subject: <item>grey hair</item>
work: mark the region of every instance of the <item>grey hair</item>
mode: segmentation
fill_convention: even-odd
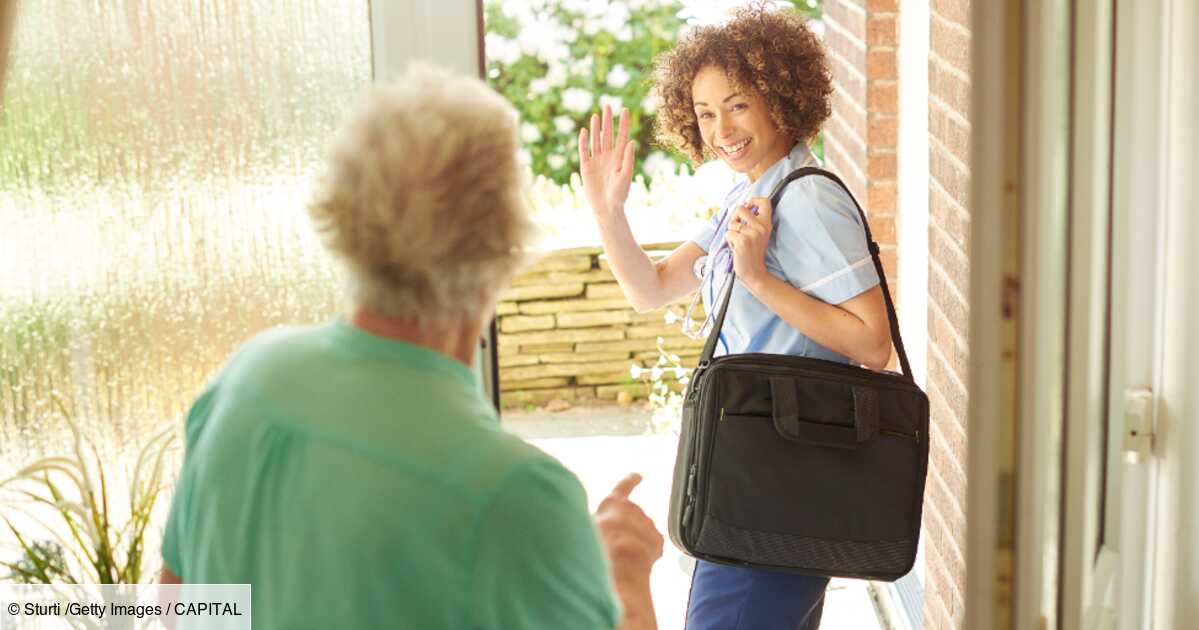
[[[511,105],[478,79],[453,74],[422,64],[414,64],[393,83],[372,88],[335,136],[325,170],[319,181],[308,211],[325,246],[349,271],[349,297],[353,303],[424,326],[483,314],[520,265],[535,229],[527,208],[524,176],[518,161],[518,117]]]

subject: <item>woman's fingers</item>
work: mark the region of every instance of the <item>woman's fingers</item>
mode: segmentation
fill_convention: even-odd
[[[613,119],[610,105],[604,105],[602,110],[601,147],[602,150],[610,150],[613,146]]]
[[[592,156],[595,157],[600,151],[601,134],[599,117],[597,113],[593,113],[590,120],[590,148]]]
[[[578,143],[578,148],[580,163],[585,164],[590,161],[591,154],[589,147],[589,135],[587,127],[580,128]]]
[[[617,146],[623,146],[624,143],[628,141],[629,123],[630,114],[628,108],[622,108],[619,121],[619,129],[617,141]]]
[[[633,167],[635,150],[635,143],[626,141],[624,154],[620,169],[621,173],[630,173]]]

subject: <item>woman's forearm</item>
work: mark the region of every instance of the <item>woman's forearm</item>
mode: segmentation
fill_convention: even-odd
[[[810,296],[766,271],[749,278],[738,278],[754,296],[789,324],[820,345],[873,369],[883,369],[889,360],[891,351],[889,328],[878,325],[872,327],[855,314],[841,307],[832,305]]]
[[[641,312],[655,309],[666,303],[668,299],[658,268],[636,242],[623,210],[598,213],[596,217],[600,232],[602,244],[607,255],[611,269],[624,294],[636,311]]]

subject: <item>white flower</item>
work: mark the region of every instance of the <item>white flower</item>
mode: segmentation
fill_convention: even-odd
[[[561,155],[554,154],[547,157],[547,163],[552,169],[557,170],[563,168],[566,164],[566,158]]]
[[[627,5],[622,2],[610,5],[601,18],[604,30],[617,35],[622,29],[627,28],[628,22],[631,16],[630,11]]]
[[[667,310],[664,317],[665,323],[668,325],[674,324],[675,322],[679,320],[679,316],[672,310]]]
[[[683,368],[674,368],[674,372],[676,379],[680,379],[684,378],[686,374],[686,370]],[[677,362],[677,357],[675,359]]]
[[[639,379],[644,371],[642,367],[638,365],[632,365],[630,369],[630,377],[634,379]]]
[[[537,78],[529,82],[529,93],[535,95],[540,95],[549,91],[551,87],[548,80],[544,78]]]
[[[580,114],[587,112],[591,108],[594,98],[593,94],[580,88],[575,88],[571,87],[562,91],[562,104],[565,109]]]
[[[589,55],[573,61],[570,66],[570,73],[577,76],[590,76],[593,71],[593,58]]]
[[[661,336],[657,336],[656,338],[656,342],[659,346],[660,345],[664,343],[664,338]]]
[[[610,107],[615,114],[619,114],[619,113],[623,107],[623,102],[620,97],[608,95],[602,95],[599,100],[599,106],[601,109],[605,106]]]
[[[652,93],[643,98],[640,105],[643,112],[648,115],[652,115],[656,110],[658,105],[656,99]]]
[[[531,155],[526,149],[521,149],[518,153],[518,159],[519,163],[523,166],[527,166],[531,164]]]
[[[651,379],[657,381],[662,377],[663,373],[662,368],[658,366],[654,366],[651,370]]]
[[[540,131],[536,125],[526,122],[521,125],[521,138],[524,143],[535,143],[541,140],[542,136]]]
[[[610,71],[607,76],[607,81],[608,85],[616,89],[622,88],[627,84],[631,77],[630,73],[626,70],[622,64],[616,64]]]
[[[575,131],[575,124],[573,120],[566,116],[561,115],[554,117],[552,121],[558,133],[569,134]]]
[[[485,50],[487,58],[497,61],[503,65],[511,65],[520,59],[522,53],[519,45],[514,41],[503,37],[494,33],[488,33],[485,37]]]
[[[643,163],[642,169],[645,174],[652,177],[664,171],[672,172],[677,164],[671,158],[661,151],[652,151],[645,159]],[[668,321],[667,323],[673,323]]]
[[[560,87],[564,86],[568,77],[567,69],[564,64],[557,60],[549,61],[545,78],[551,87]]]

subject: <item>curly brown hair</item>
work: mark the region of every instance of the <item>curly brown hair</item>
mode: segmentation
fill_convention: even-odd
[[[692,100],[692,82],[702,67],[711,66],[721,67],[737,90],[751,90],[762,96],[769,108],[770,116],[783,134],[798,141],[808,142],[816,135],[831,113],[832,80],[821,41],[807,26],[803,18],[791,12],[774,10],[759,4],[739,9],[732,20],[719,25],[701,26],[682,38],[673,50],[663,53],[655,60],[653,78],[658,104],[656,138],[660,143],[686,153],[696,165],[712,154],[702,140]]]

